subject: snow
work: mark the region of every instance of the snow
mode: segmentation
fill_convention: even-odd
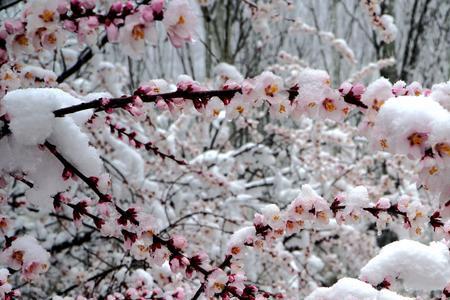
[[[450,81],[447,81],[449,82],[436,84],[432,86],[432,91],[430,97],[434,100],[438,102],[445,108],[449,111],[450,111]]]
[[[401,300],[414,299],[401,296],[395,293],[385,289],[379,291],[372,287],[371,285],[356,279],[350,278],[343,278],[330,287],[322,287],[317,289],[304,299],[307,300],[357,300]]]
[[[351,189],[347,192],[347,196],[345,199],[345,211],[351,212],[354,208],[361,208],[366,207],[368,206],[370,201],[369,200],[368,192],[366,188],[362,186],[358,186],[356,187]]]
[[[230,79],[238,83],[241,83],[244,79],[242,75],[237,69],[236,67],[226,63],[222,62],[217,65],[214,69],[214,73],[215,75],[220,77],[225,81],[229,79]]]
[[[387,100],[393,96],[391,89],[392,89],[392,84],[387,79],[382,77],[376,80],[369,85],[366,90],[362,97],[361,101],[370,107],[373,107],[375,100],[382,103]]]
[[[51,133],[53,128],[54,116],[53,111],[59,108],[59,98],[63,92],[58,90],[48,89],[25,89],[21,90],[16,90],[9,93],[4,97],[5,108],[11,120],[9,127],[20,144],[27,145],[35,145],[44,143]]]
[[[96,149],[89,145],[89,137],[83,132],[81,127],[90,116],[93,111],[85,111],[69,115],[63,118],[55,118],[53,111],[59,108],[77,104],[81,101],[69,94],[58,89],[44,88],[40,89],[25,89],[12,91],[5,96],[5,109],[10,119],[10,128],[13,136],[2,139],[0,143],[2,154],[0,161],[0,169],[6,172],[25,172],[27,179],[33,183],[33,188],[26,191],[27,200],[43,209],[51,209],[51,197],[57,193],[63,191],[70,185],[62,179],[63,165],[47,150],[35,147],[47,141],[56,146],[56,150],[87,177],[100,176],[102,171],[102,164]]]
[[[374,134],[378,140],[374,142],[377,143],[381,138],[385,138],[387,142],[387,147],[383,150],[393,153],[405,154],[406,155],[410,154],[415,157],[420,158],[422,153],[417,153],[418,147],[411,147],[408,139],[412,134],[417,133],[423,134],[427,136],[431,133],[434,121],[435,123],[448,118],[449,114],[439,103],[423,96],[402,96],[389,99],[381,108],[375,122]],[[426,137],[422,143],[426,144]]]
[[[228,252],[232,252],[234,247],[238,247],[240,248],[247,242],[252,242],[255,237],[256,231],[254,226],[248,226],[240,229],[235,232],[230,238],[227,244],[227,246]]]
[[[398,278],[402,280],[405,288],[413,290],[431,291],[434,290],[443,290],[450,280],[450,258],[449,251],[446,245],[440,242],[431,242],[428,246],[419,242],[411,240],[400,240],[387,245],[381,249],[380,253],[369,261],[361,270],[360,277],[362,280],[367,281],[373,285],[377,285],[387,278]]]

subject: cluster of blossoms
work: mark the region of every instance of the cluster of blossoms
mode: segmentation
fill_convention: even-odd
[[[28,236],[22,236],[12,241],[0,254],[0,264],[13,270],[20,270],[22,275],[25,280],[32,280],[38,277],[42,273],[46,272],[49,267],[49,261],[50,255],[46,250],[42,248],[34,237]]]
[[[12,286],[8,282],[8,276],[10,275],[9,271],[5,268],[0,268],[0,296],[2,299],[6,299],[8,297],[16,297],[20,295],[21,294],[17,291],[12,290]]]
[[[381,36],[383,41],[387,43],[390,43],[394,41],[396,37],[398,29],[394,23],[394,20],[392,16],[384,14],[381,17],[377,11],[379,9],[378,4],[378,0],[362,0],[363,5],[364,5],[371,20],[372,25],[375,27]]]
[[[84,88],[84,78],[65,85],[52,71],[32,66],[23,66],[15,61],[19,54],[62,48],[68,32],[77,36],[79,42],[95,49],[108,42],[119,43],[126,54],[135,56],[143,53],[147,42],[157,43],[156,21],[161,21],[172,44],[177,47],[194,38],[195,14],[186,0],[130,2],[115,2],[103,9],[93,0],[38,0],[27,3],[19,20],[6,21],[0,30],[0,204],[2,213],[0,217],[0,298],[12,299],[20,295],[20,290],[48,283],[37,280],[45,271],[54,300],[105,298],[109,300],[211,298],[257,300],[302,297],[314,290],[306,299],[408,299],[388,290],[400,278],[408,288],[429,291],[439,290],[450,296],[450,257],[447,242],[423,244],[406,240],[390,244],[366,264],[376,248],[369,229],[360,235],[355,228],[370,228],[375,223],[379,232],[391,225],[408,236],[421,237],[428,228],[437,236],[450,240],[449,132],[450,82],[433,85],[431,90],[423,89],[419,83],[390,82],[382,78],[366,87],[356,81],[370,72],[390,64],[392,60],[382,60],[365,68],[338,88],[333,88],[327,72],[307,68],[298,57],[281,52],[278,58],[289,65],[286,80],[274,68],[246,80],[234,66],[222,63],[215,68],[214,90],[182,74],[175,83],[159,79],[147,81],[129,95],[124,97],[123,77],[114,64],[101,62],[96,70],[101,88],[106,87],[109,93],[85,93],[99,87]],[[267,38],[274,21],[280,20],[294,6],[287,0],[254,3],[244,0],[252,14],[253,28]],[[344,41],[296,20],[291,28],[318,35],[351,62],[356,62],[355,55]],[[365,1],[386,42],[394,38],[396,30],[389,16],[377,17],[375,1]],[[359,272],[359,279],[327,279],[325,269],[359,264],[358,255],[363,256],[364,269],[354,266],[332,276]],[[404,188],[416,181],[441,202],[429,206],[418,195],[416,188]],[[400,155],[388,161],[388,154],[360,155],[359,147],[368,141],[376,149]],[[402,155],[419,162],[417,180],[410,165]],[[349,262],[342,262],[334,247],[344,247]],[[295,130],[278,126],[280,120],[295,124]],[[74,65],[81,65],[88,56],[84,50]],[[66,48],[60,51],[66,58],[78,56]],[[376,173],[379,166],[382,179],[366,178]],[[392,169],[402,178],[393,183]],[[352,245],[358,247],[361,253],[349,253]],[[355,119],[359,124],[359,132],[350,125]],[[316,288],[319,284],[336,284],[327,288]],[[199,1],[204,8],[214,1]],[[261,119],[276,120],[265,126]],[[233,134],[227,123],[238,128]],[[19,279],[34,283],[21,285]],[[338,246],[334,239],[346,240]],[[319,247],[325,255],[312,251]],[[241,132],[248,132],[249,140]]]
[[[256,295],[258,288],[245,284],[245,274],[234,270],[243,268],[239,261],[245,245],[264,249],[285,234],[293,234],[309,226],[327,225],[333,217],[337,222],[354,223],[366,216],[373,216],[382,228],[395,217],[403,219],[404,226],[418,236],[428,222],[436,229],[445,231],[449,226],[440,219],[447,216],[443,212],[429,216],[422,205],[405,196],[392,205],[390,199],[381,198],[375,203],[370,203],[366,188],[359,187],[338,195],[330,204],[307,185],[303,186],[300,196],[292,202],[283,214],[276,205],[265,206],[255,217],[253,226],[245,227],[230,238],[224,262],[217,268],[209,267],[207,254],[198,253],[191,257],[184,255],[188,241],[179,235],[163,240],[159,235],[161,230],[158,219],[133,207],[123,210],[107,192],[109,185],[97,150],[89,144],[89,139],[82,128],[86,123],[96,127],[99,110],[111,114],[118,108],[124,109],[133,118],[139,119],[154,108],[180,117],[191,110],[199,112],[212,120],[225,116],[238,122],[244,122],[261,107],[266,106],[273,118],[298,118],[303,115],[313,119],[325,119],[343,121],[354,107],[363,112],[362,130],[366,136],[383,150],[406,155],[415,159],[436,161],[440,169],[447,170],[446,127],[433,125],[448,119],[448,112],[439,103],[447,107],[446,84],[435,86],[432,91],[424,91],[418,83],[407,84],[399,82],[392,86],[386,79],[379,79],[365,89],[364,85],[345,83],[338,89],[331,88],[329,75],[324,71],[304,69],[288,82],[270,72],[265,72],[253,78],[244,80],[231,69],[223,65],[218,71],[222,77],[219,90],[211,91],[186,76],[181,77],[175,87],[162,80],[155,80],[138,88],[132,96],[116,98],[102,97],[98,99],[83,101],[57,89],[22,89],[8,92],[2,102],[4,136],[1,142],[2,153],[1,168],[4,175],[13,175],[30,183],[26,195],[28,200],[41,208],[71,209],[74,223],[81,225],[84,219],[90,219],[103,235],[120,239],[135,258],[160,266],[167,263],[173,273],[182,273],[189,278],[195,274],[202,279],[201,291],[210,296],[219,295],[226,297]],[[136,148],[144,147],[163,157],[152,144],[138,139],[136,134],[113,122],[110,116],[104,119],[112,134],[127,138],[130,145]],[[21,264],[23,276],[31,279],[49,266],[44,259],[31,257]],[[59,193],[69,190],[80,179],[97,195],[98,200],[73,198]],[[446,184],[427,184],[428,188],[443,198],[448,197]],[[11,257],[20,243],[13,243],[6,257]],[[7,260],[5,264],[14,268],[13,260]],[[432,123],[428,118],[431,114],[436,117]],[[445,134],[436,134],[442,128]]]
[[[409,158],[415,160],[420,160],[419,182],[426,188],[440,195],[443,202],[448,202],[450,194],[450,187],[447,179],[449,174],[449,152],[450,146],[449,133],[450,115],[447,109],[449,96],[442,92],[449,88],[444,84],[434,86],[432,90],[423,89],[419,83],[414,82],[407,86],[402,80],[393,85],[385,79],[379,79],[368,86],[362,98],[362,102],[366,104],[368,108],[362,123],[361,128],[371,143],[374,149],[405,155]]]
[[[14,65],[5,64],[0,67],[0,78],[2,79],[0,83],[0,97],[3,98],[7,91],[11,91],[19,88],[36,87],[55,87],[57,78],[56,74],[54,72],[39,67],[28,65],[22,65],[18,63],[12,64]]]
[[[444,227],[438,215],[429,216],[425,207],[416,199],[407,195],[402,196],[392,205],[390,199],[383,197],[374,202],[370,201],[367,189],[361,186],[353,188],[346,192],[338,194],[331,203],[327,201],[316,192],[308,185],[303,185],[300,193],[296,199],[289,204],[283,213],[278,206],[274,204],[263,207],[260,214],[256,214],[252,226],[244,228],[234,234],[228,243],[227,254],[238,258],[243,256],[245,246],[252,246],[262,249],[265,243],[273,244],[273,242],[286,234],[290,235],[306,228],[319,228],[329,224],[332,219],[339,224],[354,224],[371,217],[375,218],[380,230],[385,228],[386,224],[396,218],[401,219],[405,228],[410,230],[415,235],[421,235],[427,225],[431,225],[442,233]]]
[[[124,3],[120,1],[114,3],[102,14],[96,2],[91,0],[75,1],[60,0],[44,1],[36,0],[29,3],[18,20],[6,20],[0,30],[0,64],[4,64],[19,55],[30,53],[34,51],[59,49],[63,46],[67,32],[75,33],[79,42],[83,44],[95,45],[102,27],[106,30],[107,42],[119,42],[124,48],[125,53],[133,56],[143,54],[146,41],[156,43],[157,35],[154,21],[163,21],[168,36],[175,47],[180,47],[184,42],[193,40],[196,22],[196,18],[187,1],[183,0],[174,0],[169,3],[168,7],[164,10],[164,0],[146,1],[136,6],[130,1]]]

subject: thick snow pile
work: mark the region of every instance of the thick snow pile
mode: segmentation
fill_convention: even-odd
[[[427,139],[432,135],[436,123],[443,119],[447,120],[450,114],[438,103],[426,97],[408,96],[403,96],[389,99],[381,108],[375,123],[374,133],[378,141],[383,139],[387,142],[383,146],[379,143],[380,147],[384,148],[383,150],[394,153],[398,153],[408,155],[417,158],[421,158],[424,150],[428,146]]]
[[[25,175],[26,179],[33,183],[33,188],[26,192],[27,200],[43,208],[51,208],[51,199],[56,193],[64,191],[69,185],[68,181],[61,177],[65,167],[50,152],[39,146],[47,141],[55,146],[57,151],[69,162],[88,177],[101,175],[102,169],[102,164],[96,149],[89,145],[89,138],[80,128],[88,119],[93,112],[88,110],[70,115],[63,118],[55,118],[53,111],[59,108],[77,104],[81,101],[67,93],[57,89],[42,88],[44,89],[25,89],[12,91],[4,97],[4,108],[10,120],[9,127],[13,135],[5,137],[0,140],[0,150],[2,154],[0,158],[0,170],[7,174]]]
[[[336,283],[332,286],[327,288],[327,287],[318,288],[304,300],[355,300],[355,299],[362,300],[404,300],[411,299],[413,298],[404,297],[385,289],[380,290],[380,291],[374,288],[369,284],[356,279],[350,278],[342,278]]]
[[[368,282],[374,285],[378,285],[385,280],[389,281],[391,279],[398,278],[402,280],[405,288],[413,290],[431,291],[434,290],[443,290],[450,280],[450,257],[448,247],[440,242],[431,242],[429,246],[410,240],[402,240],[391,243],[382,248],[379,254],[368,262],[361,270],[360,279]]]

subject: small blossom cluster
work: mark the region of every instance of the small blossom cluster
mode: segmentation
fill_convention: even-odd
[[[0,99],[4,97],[7,92],[20,88],[52,87],[56,86],[56,81],[57,77],[55,73],[49,70],[44,69],[36,66],[26,65],[22,65],[18,63],[12,64],[14,65],[5,64],[0,67]]]
[[[8,278],[10,274],[7,268],[0,268],[0,298],[2,299],[6,299],[20,296],[20,292],[17,290],[13,290],[11,284],[8,283]]]
[[[50,256],[48,252],[43,248],[39,244],[35,238],[30,236],[22,236],[12,241],[10,245],[5,248],[0,254],[0,264],[14,270],[20,270],[23,278],[30,281],[35,279],[40,275],[48,270],[49,266],[49,260]],[[2,282],[1,278],[0,282]]]
[[[402,80],[393,85],[387,80],[382,78],[377,80],[368,87],[361,100],[368,106],[361,128],[367,136],[375,149],[393,153],[406,155],[410,159],[420,161],[419,182],[426,188],[440,195],[445,203],[450,195],[450,187],[448,182],[450,157],[450,116],[449,111],[442,107],[436,99],[442,99],[441,89],[435,88],[434,92],[423,89],[419,83],[414,82],[407,86]]]
[[[381,36],[383,41],[387,43],[390,43],[394,41],[396,37],[398,29],[394,23],[394,20],[392,16],[386,14],[381,16],[377,13],[378,5],[378,0],[362,0],[363,3],[371,20],[372,25],[375,27]]]
[[[330,204],[309,185],[303,185],[300,193],[296,199],[289,204],[285,211],[281,211],[277,205],[271,204],[263,207],[260,213],[255,214],[253,226],[245,227],[235,232],[229,240],[226,254],[235,259],[241,259],[245,252],[245,246],[250,246],[259,249],[265,248],[265,244],[272,244],[278,239],[286,234],[290,235],[296,233],[305,228],[315,228],[327,225],[333,217],[338,224],[354,224],[366,219],[375,218],[380,231],[395,219],[402,220],[404,228],[416,236],[420,236],[428,225],[432,225],[435,230],[446,230],[438,214],[433,218],[428,215],[428,209],[415,198],[405,194],[399,197],[395,203],[391,203],[391,199],[383,197],[374,202],[370,201],[367,189],[361,186],[350,189],[346,192],[338,194]]]
[[[113,3],[104,15],[99,12],[96,1],[88,0],[79,1],[55,0],[50,1],[34,0],[29,2],[18,20],[6,20],[0,30],[0,64],[4,64],[11,58],[22,53],[30,53],[35,50],[52,50],[62,48],[67,32],[75,33],[80,43],[92,45],[96,43],[101,26],[105,28],[108,42],[119,42],[123,47],[125,53],[131,56],[142,55],[144,50],[146,41],[157,43],[157,34],[154,21],[163,21],[168,35],[174,47],[181,47],[184,42],[188,42],[193,40],[196,23],[196,18],[186,0],[172,0],[164,11],[164,0],[151,1],[151,4],[141,4],[137,6],[130,1],[124,3],[120,1]]]

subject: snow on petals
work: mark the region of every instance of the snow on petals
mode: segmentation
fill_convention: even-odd
[[[413,290],[429,291],[436,290],[443,290],[450,281],[450,256],[449,251],[446,245],[440,242],[431,242],[429,246],[416,241],[408,240],[400,240],[387,245],[381,249],[380,253],[369,261],[361,270],[360,279],[374,285],[378,285],[384,281],[389,283],[394,278],[398,278],[402,280],[405,288]]]
[[[49,267],[49,261],[50,255],[45,249],[40,246],[35,238],[30,236],[22,236],[13,241],[10,247],[6,248],[0,255],[0,263],[5,265],[10,268],[16,270],[21,270],[23,277],[27,280],[33,280],[42,273],[46,272]]]
[[[378,290],[374,288],[369,284],[356,279],[346,277],[339,280],[333,286],[329,287],[322,287],[318,288],[309,295],[305,300],[328,300],[343,299],[347,300],[353,299],[376,300],[401,300],[414,299],[412,298],[404,297],[397,294],[386,289]]]

